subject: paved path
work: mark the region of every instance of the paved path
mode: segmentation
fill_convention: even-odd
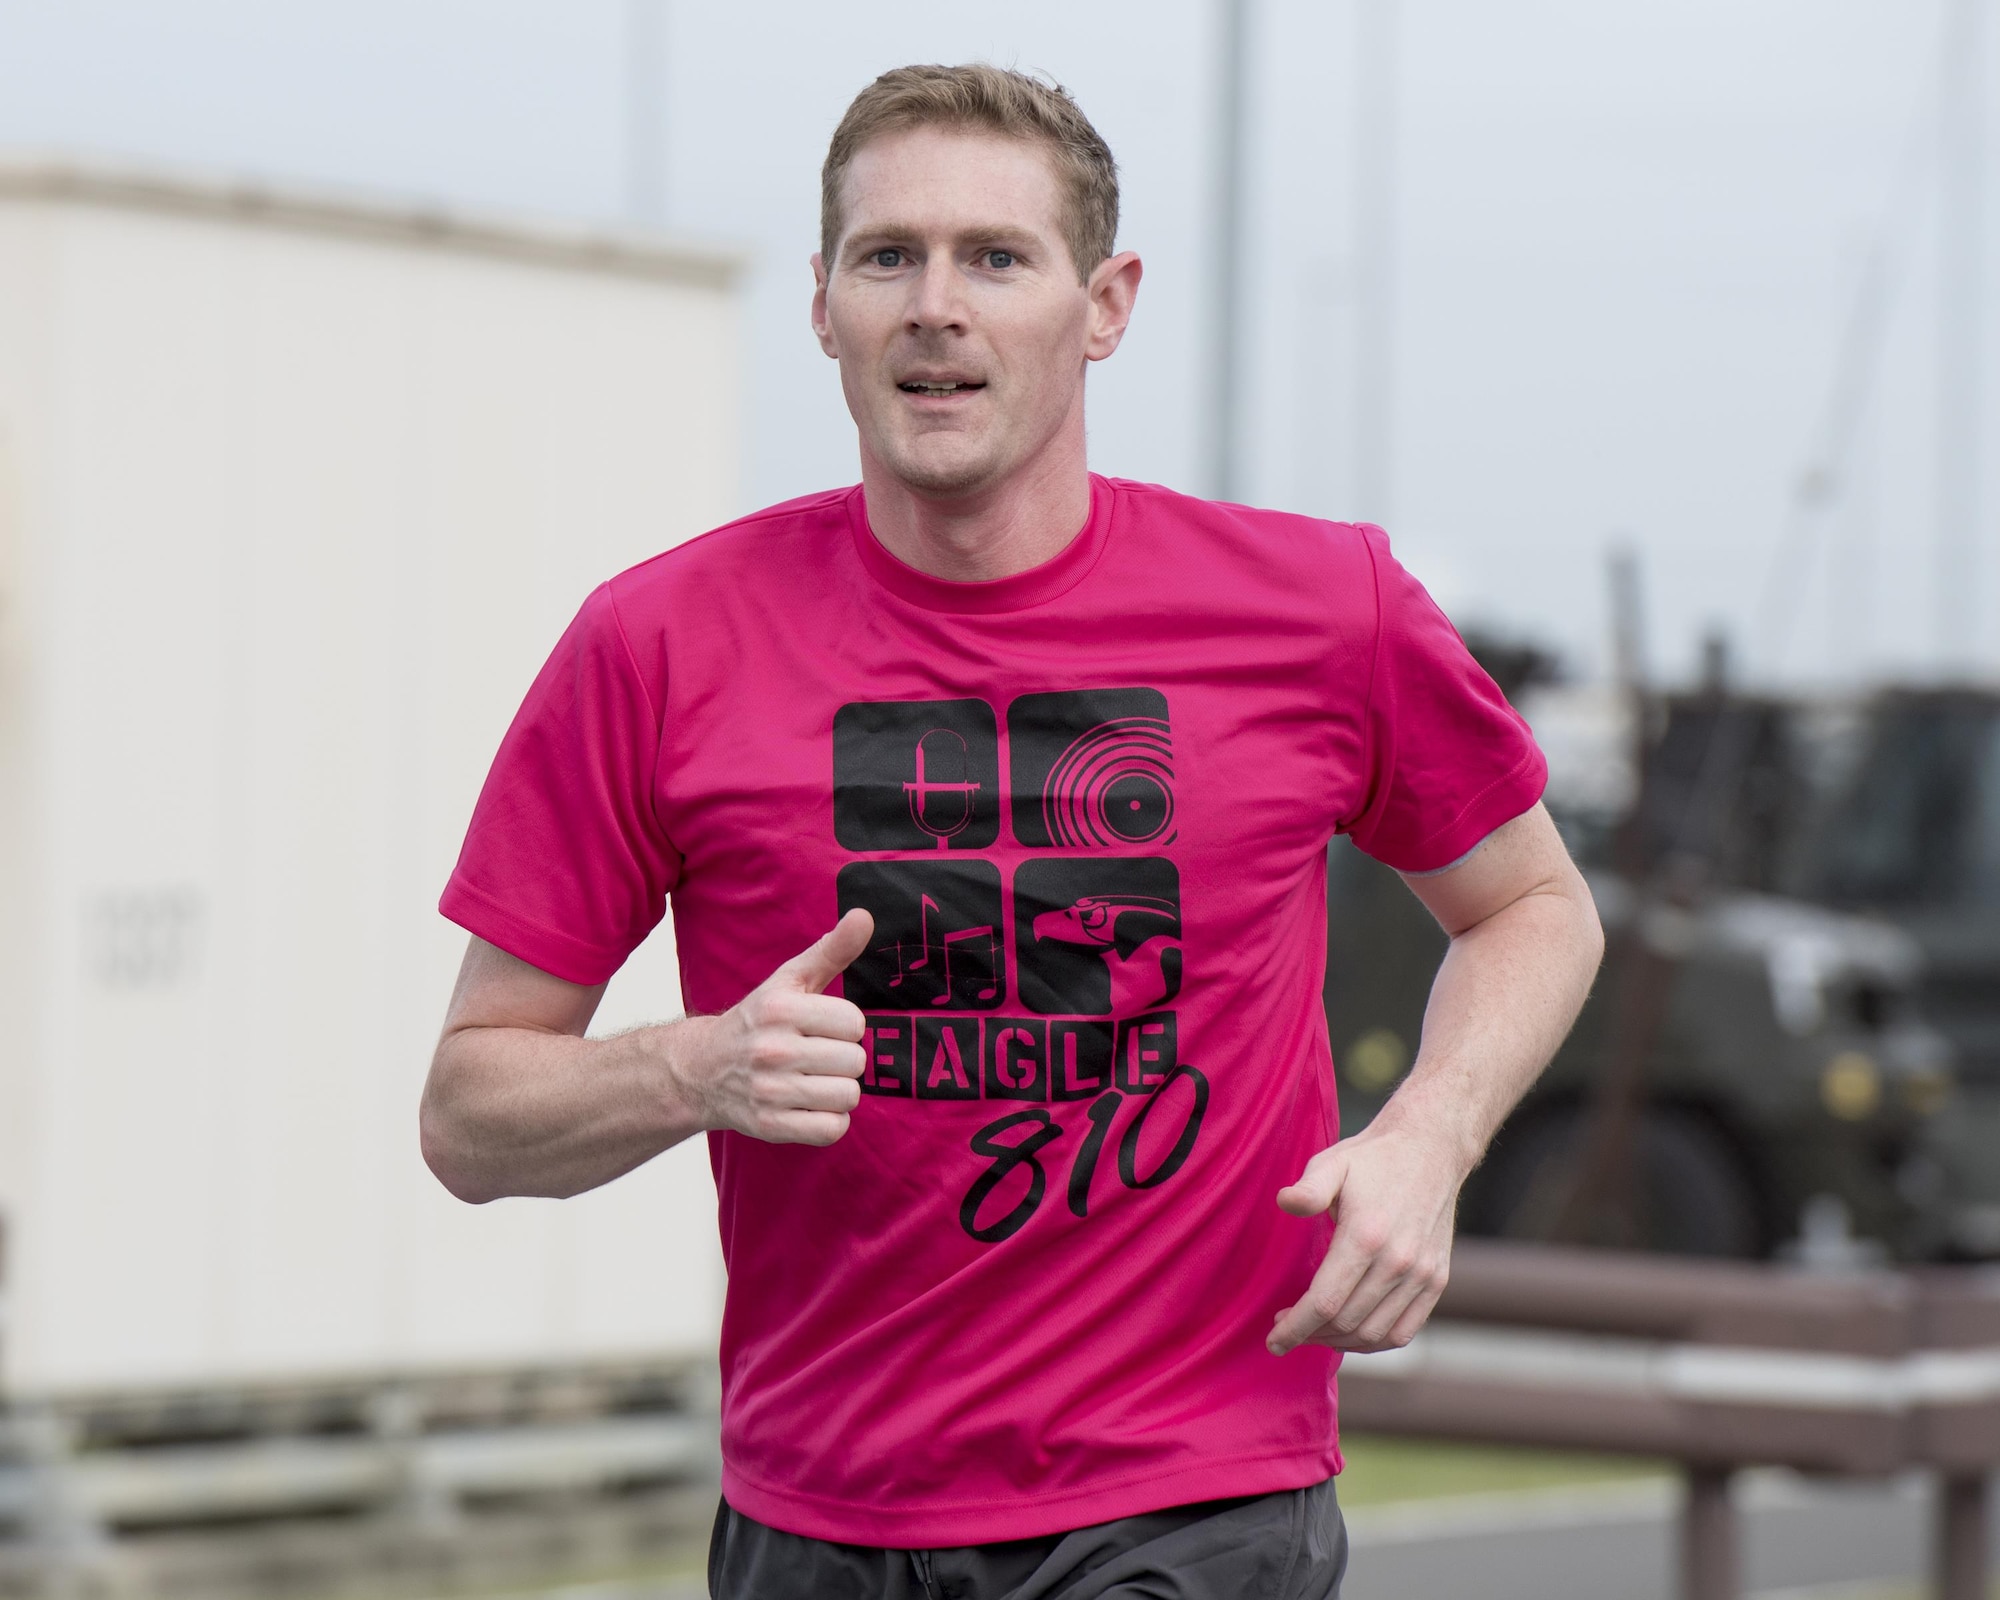
[[[1673,1550],[1680,1489],[1671,1481],[1639,1481],[1584,1488],[1470,1496],[1356,1509],[1349,1517],[1353,1554],[1342,1600],[1674,1600]],[[1929,1494],[1922,1480],[1860,1485],[1809,1482],[1784,1473],[1750,1474],[1738,1483],[1744,1522],[1746,1587],[1750,1600],[1920,1600],[1927,1557]],[[583,1583],[509,1595],[504,1600],[705,1600],[705,1583],[692,1573],[673,1579]],[[1994,1550],[2000,1554],[2000,1495],[1992,1511]]]
[[[1642,1483],[1358,1509],[1349,1519],[1354,1551],[1342,1600],[1673,1600],[1677,1485]],[[1920,1480],[1864,1485],[1808,1482],[1785,1474],[1757,1474],[1740,1481],[1746,1589],[1760,1600],[1914,1600],[1927,1565],[1929,1489]],[[1996,1551],[2000,1551],[2000,1500],[1992,1516]]]

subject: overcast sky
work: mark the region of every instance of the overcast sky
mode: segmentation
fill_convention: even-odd
[[[1245,498],[1331,516],[1374,514],[1454,616],[1542,639],[1588,675],[1605,656],[1604,549],[1620,537],[1642,554],[1655,663],[1684,672],[1701,628],[1719,621],[1745,645],[1767,590],[1774,596],[1751,665],[1829,681],[1936,667],[1934,427],[1938,326],[1932,145],[1946,0],[1410,0],[1394,5],[1395,228],[1363,239],[1355,224],[1357,5],[1387,0],[1252,0],[1251,184],[1242,239]],[[1132,337],[1092,378],[1093,465],[1201,492],[1218,6],[1210,0],[1015,0],[1009,5],[658,0],[664,221],[751,252],[744,509],[855,477],[854,444],[834,377],[805,327],[819,159],[845,101],[875,72],[902,61],[986,59],[1049,71],[1074,90],[1122,160],[1125,244],[1148,266]],[[618,220],[633,205],[628,0],[0,0],[0,144],[74,149],[587,219]],[[1801,542],[1813,559],[1778,565],[1776,551],[1870,247],[1887,237],[1898,284],[1856,440],[1839,463],[1850,491]],[[1986,479],[1978,587],[1981,661],[2000,666],[2000,250],[1983,267]],[[1391,261],[1393,378],[1385,396],[1360,396],[1354,379],[1361,252]],[[1391,468],[1385,504],[1357,504],[1356,407],[1386,404]],[[2000,171],[2000,14],[1985,29],[1987,211]]]

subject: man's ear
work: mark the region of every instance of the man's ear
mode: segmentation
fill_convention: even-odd
[[[823,351],[830,358],[838,359],[837,347],[827,314],[828,276],[821,254],[815,251],[810,258],[815,284],[811,305],[811,325]]]
[[[1090,330],[1085,350],[1086,358],[1093,361],[1103,360],[1115,352],[1121,342],[1132,315],[1143,271],[1142,262],[1136,252],[1126,251],[1108,258],[1091,273],[1086,286],[1091,302]]]

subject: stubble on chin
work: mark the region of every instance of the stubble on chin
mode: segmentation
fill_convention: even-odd
[[[895,449],[877,452],[897,479],[913,492],[935,498],[959,498],[987,488],[997,475],[999,464],[992,449],[978,450],[927,452],[910,448],[901,441]]]

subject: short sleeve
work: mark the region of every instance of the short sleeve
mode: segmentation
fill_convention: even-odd
[[[619,623],[608,586],[590,596],[540,672],[503,741],[475,808],[461,854],[440,902],[441,913],[470,932],[554,976],[588,986],[606,981],[659,922],[682,863],[656,817],[653,793],[662,730]]]
[[[1494,829],[1529,810],[1543,796],[1547,766],[1525,722],[1471,655],[1453,626],[1417,581],[1396,562],[1380,529],[1363,529],[1373,566],[1377,606],[1377,627],[1366,723],[1367,775],[1362,809],[1346,830],[1361,849],[1401,872],[1427,872],[1451,865],[1474,849]]]

